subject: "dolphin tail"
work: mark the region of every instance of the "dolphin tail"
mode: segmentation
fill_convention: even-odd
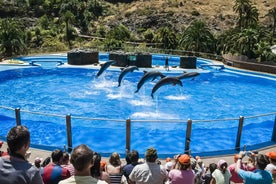
[[[139,90],[138,89],[134,92],[137,93]]]
[[[154,98],[153,92],[151,95],[152,99]]]

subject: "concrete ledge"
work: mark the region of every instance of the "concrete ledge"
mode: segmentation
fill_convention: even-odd
[[[272,65],[257,63],[252,61],[248,61],[240,60],[238,59],[245,59],[244,57],[228,55],[224,55],[223,58],[223,63],[226,65],[243,69],[253,70],[254,71],[265,72],[269,73],[276,74],[276,65]]]

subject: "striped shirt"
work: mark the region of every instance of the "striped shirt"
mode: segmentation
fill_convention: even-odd
[[[109,174],[110,180],[110,184],[121,184],[122,176],[122,174]]]
[[[41,173],[44,184],[58,184],[58,182],[62,180],[70,177],[70,172],[65,168],[63,168],[59,165],[55,164],[51,163],[53,164],[49,164],[43,168],[41,168]]]

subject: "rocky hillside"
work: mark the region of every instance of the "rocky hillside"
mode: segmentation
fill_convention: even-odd
[[[113,14],[104,18],[101,23],[112,27],[116,24],[121,23],[133,31],[139,32],[149,28],[156,29],[165,26],[173,28],[176,31],[180,31],[183,27],[187,27],[192,20],[201,19],[207,22],[209,26],[215,33],[226,30],[235,25],[237,16],[233,9],[235,2],[234,0],[227,1],[219,0],[140,0],[138,1],[133,1],[130,3],[116,3],[111,6]],[[268,13],[268,10],[276,6],[276,0],[251,0],[251,2],[255,4],[260,14],[259,18],[262,23],[267,24],[268,19],[264,16]]]

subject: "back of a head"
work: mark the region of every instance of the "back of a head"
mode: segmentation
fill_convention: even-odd
[[[63,152],[63,155],[62,164],[68,164],[70,157],[68,152]]]
[[[217,164],[213,163],[210,163],[209,165],[210,173],[213,173],[217,168]]]
[[[155,148],[149,148],[146,150],[145,157],[146,161],[149,162],[155,162],[158,157],[157,152]]]
[[[52,162],[57,163],[61,163],[63,157],[63,153],[60,149],[56,149],[52,152],[51,156],[52,160]]]
[[[187,170],[189,169],[191,165],[191,161],[190,156],[186,154],[183,154],[178,157],[178,162],[181,170]]]
[[[121,165],[120,154],[116,152],[113,152],[110,157],[109,159],[109,163],[114,166],[116,167],[117,166]]]
[[[100,177],[101,173],[101,155],[99,153],[95,152],[94,152],[93,156],[93,160],[94,164],[91,168],[90,170],[92,178],[93,177]]]
[[[73,150],[71,154],[71,158],[70,160],[75,169],[75,170],[79,171],[83,171],[84,170],[92,163],[93,163],[93,151],[87,146],[83,144],[82,144],[73,149]]]
[[[217,165],[218,167],[222,172],[223,173],[225,173],[227,169],[228,165],[226,161],[224,160],[219,160]]]
[[[270,163],[269,158],[267,155],[259,154],[257,156],[256,162],[257,160],[257,165],[259,169],[264,170],[269,163]]]
[[[12,154],[19,150],[25,145],[30,143],[30,133],[26,126],[16,126],[12,128],[11,128],[7,136],[7,143],[9,148],[9,152]]]
[[[138,151],[134,150],[132,150],[130,154],[130,157],[131,163],[137,163],[139,159],[139,155]]]

